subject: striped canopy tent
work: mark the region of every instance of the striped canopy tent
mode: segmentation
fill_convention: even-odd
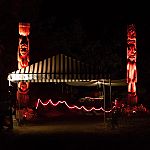
[[[108,81],[108,79],[106,79],[106,75],[102,74],[101,67],[97,65],[95,65],[87,64],[76,59],[67,56],[63,54],[58,54],[56,55],[45,59],[30,65],[25,68],[20,69],[13,72],[9,74],[7,79],[11,82],[18,82],[22,81],[31,82],[65,82],[69,84],[69,85],[80,86],[96,86],[98,81],[102,83],[105,79],[106,80],[106,84]],[[124,83],[124,81],[119,80],[117,83],[120,81],[122,82],[120,83]]]
[[[76,59],[74,59],[63,54],[58,54],[56,55],[51,57],[40,61],[30,65],[26,67],[13,72],[8,75],[8,80],[12,82],[26,81],[31,82],[83,82],[96,81],[101,78],[102,78],[102,75],[100,71],[100,67],[98,66],[86,64]]]

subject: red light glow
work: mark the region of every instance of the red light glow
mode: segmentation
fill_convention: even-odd
[[[30,33],[30,23],[21,23],[20,21],[19,26],[19,34],[23,36],[28,36]]]
[[[137,53],[136,44],[136,31],[135,26],[136,25],[132,24],[128,26],[127,31],[127,78],[128,88],[128,92],[133,94],[136,95],[136,87],[137,77],[136,62]]]
[[[102,108],[103,107],[97,108],[93,107],[89,109],[88,110],[85,106],[81,106],[79,107],[75,105],[71,106],[68,105],[66,101],[59,101],[55,103],[53,103],[51,99],[46,102],[43,103],[39,98],[36,105],[36,110],[38,107],[40,102],[43,106],[45,106],[49,104],[54,105],[52,106],[57,106],[59,104],[63,104],[63,103],[70,109],[76,109],[80,110],[83,109],[88,112],[93,111],[91,110],[100,111],[101,110],[108,113],[112,111],[112,110],[115,106],[110,110],[107,110],[107,111]]]

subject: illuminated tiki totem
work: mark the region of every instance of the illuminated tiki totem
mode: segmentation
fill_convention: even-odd
[[[30,24],[28,23],[19,23],[19,41],[17,57],[18,61],[18,69],[24,68],[28,66],[29,64],[30,59],[29,58],[29,40],[30,28]],[[28,106],[29,98],[29,82],[21,81],[22,82],[18,82],[17,98],[16,109],[16,120],[17,118],[20,124],[23,119],[24,115],[24,114]]]
[[[128,93],[130,101],[134,101],[135,102],[137,101],[136,90],[137,77],[136,60],[137,55],[136,40],[136,29],[134,24],[130,24],[132,25],[128,25],[127,30],[127,77],[128,89]]]

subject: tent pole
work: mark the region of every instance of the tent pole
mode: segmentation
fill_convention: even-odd
[[[105,78],[103,81],[103,89],[104,101],[104,124],[105,126],[106,119],[105,116],[106,118],[105,114],[106,116],[105,111],[105,80],[104,82]]]
[[[112,104],[111,95],[111,89],[112,91],[111,86],[111,79],[109,79],[110,87],[110,108],[112,108]]]

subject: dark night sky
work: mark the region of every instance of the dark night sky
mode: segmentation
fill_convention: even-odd
[[[37,32],[41,31],[41,25],[46,34],[49,29],[49,37],[53,33],[57,30],[64,28],[69,28],[75,19],[79,20],[84,31],[86,35],[86,40],[85,45],[92,41],[95,42],[99,40],[105,42],[108,38],[111,42],[111,38],[120,41],[121,48],[118,52],[119,54],[126,53],[126,30],[127,24],[135,23],[137,28],[137,45],[138,59],[140,68],[140,72],[141,78],[144,74],[148,78],[149,74],[145,66],[150,66],[149,59],[147,53],[149,50],[149,38],[150,32],[149,13],[147,8],[143,9],[142,5],[140,9],[137,7],[128,7],[127,1],[125,6],[122,1],[121,5],[117,3],[111,4],[106,2],[106,4],[87,3],[73,3],[73,2],[65,4],[59,3],[57,4],[47,3],[42,0],[25,0],[27,1],[19,0],[14,1],[10,0],[9,3],[4,0],[0,0],[0,19],[1,17],[0,32],[1,32],[0,37],[5,46],[6,52],[12,53],[12,58],[11,63],[17,64],[16,60],[16,56],[18,43],[18,21],[24,21],[31,22],[31,41],[31,50],[34,55],[37,55],[37,60],[43,57],[43,58],[47,56],[52,52],[47,46],[52,41],[47,42],[48,38],[43,36],[38,36]],[[16,66],[14,65],[8,68],[12,71]],[[53,22],[51,27],[48,25],[48,21]],[[109,42],[104,43],[109,45]],[[40,55],[37,53],[39,51]],[[142,12],[140,11],[142,8]]]
[[[79,3],[71,1],[69,3],[59,2],[54,5],[51,1],[46,2],[43,0],[0,0],[0,40],[4,46],[4,50],[2,54],[1,61],[5,62],[1,64],[5,70],[6,76],[3,78],[5,81],[7,74],[17,69],[17,60],[18,38],[18,22],[31,22],[30,46],[31,44],[31,61],[34,62],[41,60],[50,55],[55,49],[51,47],[54,42],[56,46],[59,38],[59,31],[63,32],[69,29],[69,31],[75,20],[78,20],[86,36],[83,47],[83,49],[91,43],[97,43],[97,41],[103,42],[103,45],[111,46],[110,44],[113,40],[119,42],[119,49],[116,50],[116,52],[120,57],[124,57],[126,61],[126,39],[127,41],[126,33],[127,25],[133,23],[136,25],[137,33],[137,47],[138,61],[137,65],[138,69],[138,84],[140,84],[140,87],[138,87],[139,92],[143,92],[146,87],[147,95],[149,95],[149,86],[150,82],[149,80],[150,72],[148,68],[150,68],[149,55],[150,43],[149,45],[150,37],[150,25],[149,21],[150,15],[149,8],[142,6],[142,2],[138,7],[137,2],[133,4],[126,2],[120,1],[120,3],[114,3],[114,1],[111,3],[107,1],[103,4],[100,0],[98,3],[90,2],[86,1],[81,3],[81,0]],[[126,78],[126,63],[125,61],[121,64],[123,65],[124,75]],[[76,47],[79,49],[75,51],[80,55],[80,48]],[[99,48],[99,54],[102,52],[101,48]],[[70,49],[71,50],[74,54],[74,49]],[[5,69],[7,65],[7,70]]]

